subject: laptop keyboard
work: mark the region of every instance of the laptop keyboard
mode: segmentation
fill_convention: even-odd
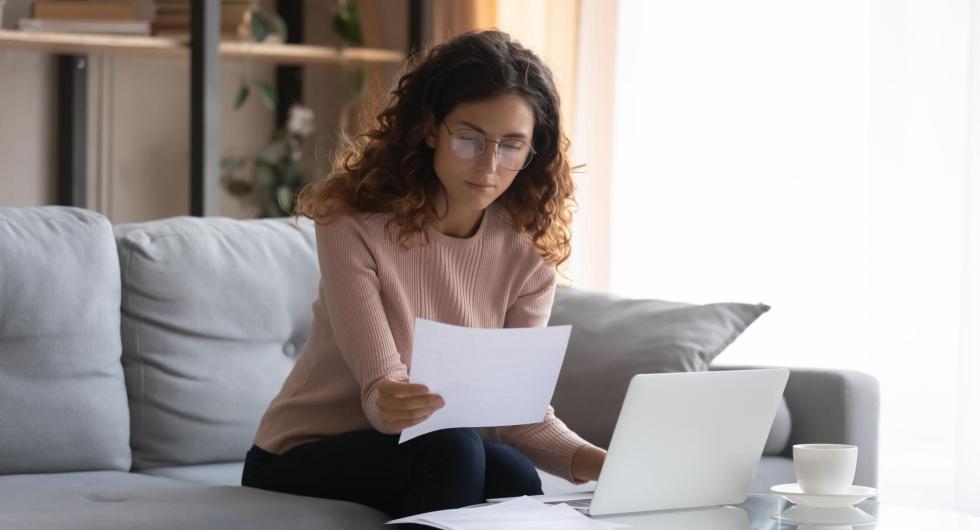
[[[591,499],[575,499],[577,500],[557,501],[550,501],[544,504],[566,504],[574,508],[588,508],[591,503]]]

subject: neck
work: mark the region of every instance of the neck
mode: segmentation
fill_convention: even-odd
[[[458,208],[454,209],[447,203],[443,200],[442,208],[437,208],[437,220],[433,222],[433,227],[440,232],[448,236],[460,238],[465,238],[472,237],[477,231],[482,220],[485,210],[462,210]],[[440,204],[439,200],[436,204]]]

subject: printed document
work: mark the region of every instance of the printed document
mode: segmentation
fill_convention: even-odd
[[[505,426],[535,423],[542,420],[552,397],[567,347],[571,325],[529,328],[469,328],[416,318],[410,372],[410,382],[427,385],[430,392],[441,395],[446,405],[424,421],[401,432],[399,444],[421,435],[444,428]]]

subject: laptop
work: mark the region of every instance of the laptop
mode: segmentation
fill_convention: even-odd
[[[634,375],[630,382],[594,492],[554,496],[535,496],[539,501],[551,503],[563,502],[591,516],[738,504],[746,500],[789,375],[787,368]],[[488,499],[489,503],[507,499]]]

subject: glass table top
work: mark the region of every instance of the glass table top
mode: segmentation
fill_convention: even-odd
[[[980,530],[980,517],[956,512],[897,505],[870,499],[849,508],[810,508],[797,506],[779,495],[751,495],[742,503],[737,505],[697,509],[595,517],[600,520],[628,524],[631,528],[644,529],[683,530],[792,530],[902,530],[935,529]]]

